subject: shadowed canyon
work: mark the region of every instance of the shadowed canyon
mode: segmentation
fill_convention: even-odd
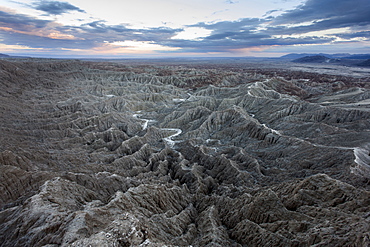
[[[370,69],[354,68],[358,72],[349,73],[346,67],[327,68],[329,65],[264,65],[244,63],[146,63],[37,59],[2,59],[0,63],[0,246],[94,246],[361,246],[370,246]]]

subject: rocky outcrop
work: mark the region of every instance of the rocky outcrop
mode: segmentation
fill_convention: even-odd
[[[0,94],[0,246],[312,246],[368,246],[370,242],[368,230],[370,222],[369,161],[369,89],[346,82],[333,84],[313,76],[309,81],[248,72],[236,65],[186,65],[176,66],[130,65],[60,60],[26,60],[0,60],[0,83],[3,89]]]

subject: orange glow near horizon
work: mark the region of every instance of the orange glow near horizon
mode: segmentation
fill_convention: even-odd
[[[0,42],[0,50],[3,52],[13,52],[19,50],[23,50],[21,51],[28,50],[35,50],[42,51],[46,49],[42,48],[33,48],[21,45],[11,45],[1,44]]]
[[[82,40],[73,36],[74,35],[64,34],[63,33],[53,30],[47,30],[39,29],[31,30],[34,28],[30,27],[31,31],[24,31],[16,30],[12,28],[6,27],[0,27],[0,30],[4,30],[3,31],[16,33],[29,35],[34,36],[45,37],[53,39],[70,40]]]

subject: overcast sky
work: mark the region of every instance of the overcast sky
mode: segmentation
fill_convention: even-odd
[[[127,57],[206,56],[279,56],[289,53],[370,53],[370,0],[98,0],[75,0],[63,1],[41,0],[0,0],[0,53],[44,57]]]

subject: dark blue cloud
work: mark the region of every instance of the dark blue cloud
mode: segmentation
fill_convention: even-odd
[[[300,44],[321,44],[331,42],[333,41],[333,38],[323,37],[312,37],[290,38],[274,37],[266,36],[262,37],[257,34],[256,35],[250,34],[246,34],[244,35],[240,35],[238,39],[215,39],[207,38],[200,41],[190,40],[170,40],[160,43],[163,45],[174,47],[181,47],[184,51],[193,52],[227,52],[239,49],[247,48],[251,47],[272,46],[286,46]]]
[[[230,0],[226,0],[225,3],[231,4],[235,4],[240,2],[238,1]]]
[[[305,22],[313,22],[323,28],[334,28],[346,26],[361,25],[370,24],[370,1],[368,0],[307,0],[304,4],[299,6],[295,9],[288,11],[277,17],[273,20],[272,24],[276,25],[293,24],[297,24]]]
[[[211,30],[213,30],[211,36],[222,36],[231,38],[235,32],[240,32],[253,31],[261,33],[262,35],[284,35],[303,34],[316,31],[322,31],[335,28],[351,27],[363,27],[365,30],[367,25],[370,25],[370,0],[308,0],[303,4],[292,10],[288,11],[276,17],[268,16],[262,19],[254,18],[247,18],[236,21],[230,22],[225,21],[211,24],[199,23],[193,26],[202,27]],[[278,10],[273,10],[266,13],[268,15]],[[260,29],[264,24],[263,30]]]
[[[67,2],[53,1],[42,0],[44,1],[34,2],[30,5],[30,6],[37,10],[43,11],[44,12],[48,15],[59,15],[73,11],[77,11],[80,12],[85,13],[85,11]]]
[[[51,49],[60,49],[64,48],[71,49],[89,49],[93,48],[97,46],[96,42],[93,40],[78,40],[60,39],[56,39],[34,35],[32,35],[21,33],[12,32],[0,30],[0,35],[2,38],[2,43],[8,45],[17,45],[26,46],[32,48],[41,48],[46,50]]]
[[[33,18],[25,15],[19,14],[15,14],[2,11],[0,11],[0,25],[3,27],[11,28],[16,29],[22,31],[28,31],[30,27],[38,28],[42,28],[46,26],[50,21]]]
[[[337,36],[344,39],[345,39],[362,38],[370,41],[370,31],[359,31],[361,32],[348,33],[336,34],[336,36]]]
[[[270,20],[274,19],[274,16],[270,15],[272,14],[283,10],[279,9],[277,10],[271,10],[266,12],[263,16],[264,19],[266,20]]]
[[[201,27],[206,29],[213,30],[213,32],[217,32],[236,31],[251,30],[255,29],[260,25],[267,22],[266,20],[257,18],[245,18],[235,21],[223,21],[215,23],[210,23],[212,24],[202,22],[197,24],[191,25],[188,27]]]
[[[258,32],[252,32],[248,30],[242,30],[244,31],[234,32],[230,32],[232,31],[226,32],[220,32],[212,34],[209,36],[204,38],[204,39],[209,41],[216,40],[221,40],[225,39],[230,40],[259,40],[266,39],[270,38],[270,35],[264,33]]]
[[[75,32],[79,33],[78,36],[84,39],[93,39],[99,42],[110,42],[130,40],[143,41],[150,41],[159,42],[170,39],[183,30],[184,29],[175,29],[163,27],[143,29],[135,29],[129,28],[124,25],[106,25],[104,21],[96,21],[89,23],[85,24],[79,27],[69,27],[70,30],[75,30]]]

